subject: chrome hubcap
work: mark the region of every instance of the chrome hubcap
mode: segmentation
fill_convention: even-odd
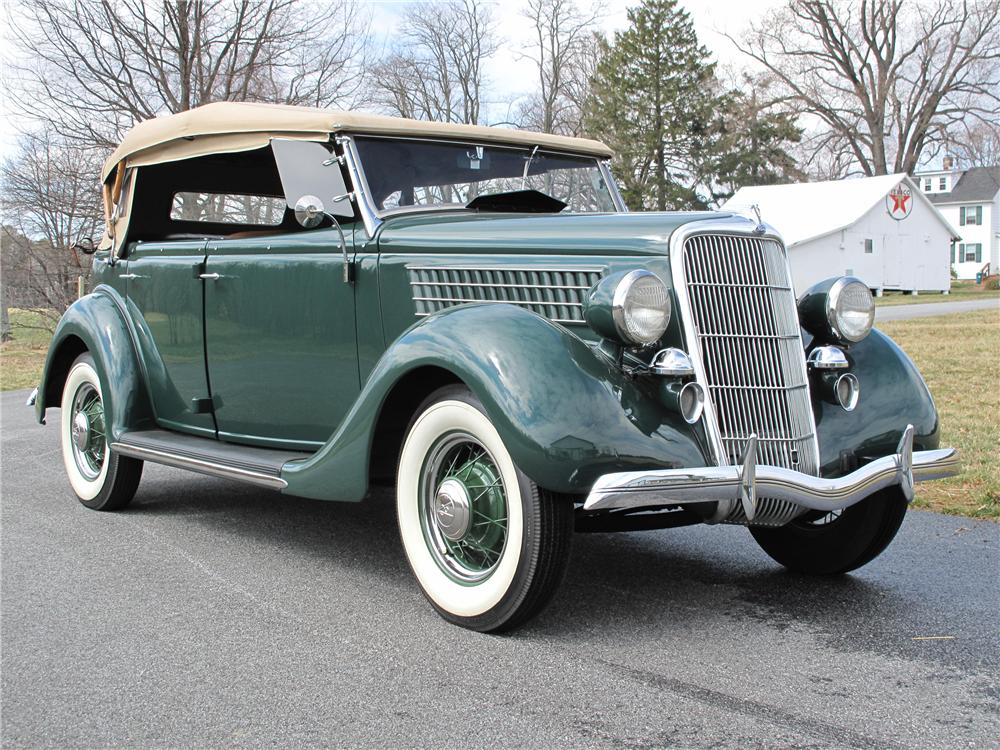
[[[90,439],[90,426],[89,419],[85,413],[81,411],[75,414],[71,428],[73,441],[78,450],[85,451]]]
[[[442,534],[447,538],[453,541],[457,541],[463,538],[469,529],[471,521],[471,505],[467,489],[462,482],[454,478],[450,478],[442,482],[437,492],[434,513],[436,523]]]

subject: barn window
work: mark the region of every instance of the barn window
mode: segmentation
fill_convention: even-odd
[[[864,252],[868,254],[873,253],[873,248],[874,246],[873,239],[867,237],[864,241]]]

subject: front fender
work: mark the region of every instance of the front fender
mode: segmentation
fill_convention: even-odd
[[[819,401],[814,394],[814,410],[816,417],[822,476],[840,476],[879,457],[895,454],[907,424],[914,424],[914,450],[931,450],[939,447],[939,417],[932,398],[914,362],[887,336],[875,328],[863,341],[851,346],[847,353],[851,371],[858,377],[861,390],[858,404],[854,411],[848,412],[837,405]]]
[[[61,317],[49,346],[35,404],[36,418],[44,424],[46,408],[60,406],[62,389],[73,360],[86,350],[92,355],[104,396],[106,419],[110,429],[109,442],[118,439],[124,431],[152,424],[153,414],[144,380],[141,373],[131,332],[126,322],[124,301],[115,290],[103,285],[95,288],[94,292],[75,301]]]
[[[430,366],[447,370],[465,383],[478,397],[518,466],[540,486],[562,493],[585,493],[600,474],[651,467],[674,468],[706,465],[704,436],[659,402],[653,384],[631,380],[577,336],[539,316],[512,305],[468,305],[449,309],[420,321],[405,332],[383,354],[356,403],[333,437],[311,459],[287,464],[281,475],[288,483],[286,493],[324,499],[360,500],[366,494],[372,439],[379,412],[393,386],[413,369]]]

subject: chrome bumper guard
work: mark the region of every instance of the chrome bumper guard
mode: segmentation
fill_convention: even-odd
[[[813,510],[830,511],[843,509],[886,487],[899,485],[907,500],[912,502],[915,482],[941,478],[958,474],[962,469],[957,450],[950,448],[913,452],[914,428],[908,424],[895,454],[877,459],[845,476],[834,478],[816,477],[781,467],[756,464],[757,436],[751,435],[739,465],[683,469],[624,472],[604,475],[596,481],[584,504],[584,510],[629,509],[677,504],[736,501],[741,503],[748,521],[753,521],[760,497],[779,499]]]

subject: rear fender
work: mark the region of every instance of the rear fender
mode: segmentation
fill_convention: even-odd
[[[36,418],[44,425],[46,409],[60,406],[63,386],[73,361],[83,352],[89,352],[93,358],[104,396],[106,418],[110,429],[109,442],[116,440],[127,430],[152,425],[153,415],[148,393],[136,353],[133,335],[126,321],[125,302],[115,290],[103,285],[71,304],[59,321],[50,344],[35,403]]]
[[[330,440],[310,459],[286,464],[281,477],[288,482],[286,493],[323,499],[361,500],[367,492],[373,441],[380,413],[393,389],[418,367],[444,371],[466,384],[479,399],[518,466],[541,487],[561,493],[585,493],[603,473],[644,468],[675,468],[706,465],[703,434],[660,403],[652,384],[628,379],[620,370],[575,335],[541,317],[512,305],[464,305],[427,317],[403,333],[381,357],[353,408]]]

